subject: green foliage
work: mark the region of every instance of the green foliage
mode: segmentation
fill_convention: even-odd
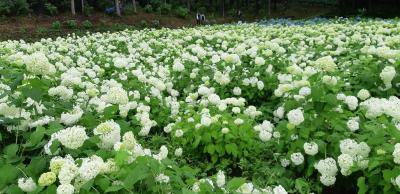
[[[77,21],[75,20],[70,20],[66,21],[66,24],[67,28],[74,29],[78,27]]]
[[[12,15],[21,15],[29,13],[30,11],[28,2],[25,0],[4,0],[0,1],[0,16],[2,16],[7,15],[5,16]]]
[[[63,26],[62,25],[60,21],[54,21],[52,24],[52,28],[55,29],[59,29]]]
[[[48,13],[49,14],[52,16],[54,16],[58,14],[58,8],[52,4],[50,3],[46,3],[45,6]]]
[[[87,29],[89,29],[93,27],[93,25],[89,20],[85,20],[82,24],[83,27]]]
[[[133,5],[129,4],[127,5],[126,5],[124,9],[124,13],[127,15],[131,15],[135,14],[135,11]]]
[[[180,6],[175,9],[174,10],[174,14],[179,17],[182,18],[186,18],[188,16],[189,12],[189,10],[187,8]]]
[[[159,10],[160,9],[161,14],[171,14],[172,6],[171,4],[164,4],[164,3],[160,6]]]
[[[143,20],[141,20],[139,24],[140,27],[142,28],[146,28],[148,25],[147,21]]]
[[[149,4],[144,7],[144,11],[147,13],[152,13],[153,12],[153,8],[152,5]]]
[[[152,22],[152,27],[157,28],[161,27],[160,26],[160,21],[158,20],[152,20],[151,24]]]
[[[85,16],[89,16],[93,14],[94,12],[94,7],[90,5],[86,4],[84,7],[84,14]]]

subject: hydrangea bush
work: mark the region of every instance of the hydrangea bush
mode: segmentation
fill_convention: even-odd
[[[84,193],[261,193],[274,194],[297,193],[321,193],[330,189],[345,189],[354,187],[360,193],[400,193],[400,77],[398,73],[400,66],[400,21],[366,20],[355,22],[348,20],[332,20],[325,23],[305,23],[301,25],[280,25],[260,26],[256,24],[206,26],[195,28],[125,31],[114,33],[95,33],[80,37],[72,35],[65,38],[43,39],[39,42],[7,41],[0,44],[0,193],[54,193],[61,194]]]

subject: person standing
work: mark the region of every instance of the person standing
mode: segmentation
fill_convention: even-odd
[[[241,10],[238,10],[237,13],[237,17],[240,22],[242,19],[242,15]]]
[[[201,16],[198,12],[196,15],[196,21],[197,25],[200,25],[201,23],[200,19],[201,21]]]
[[[201,16],[201,24],[204,24],[205,22],[205,15],[203,13]]]

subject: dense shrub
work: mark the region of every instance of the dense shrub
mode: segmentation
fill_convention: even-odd
[[[85,20],[82,24],[83,27],[87,29],[89,29],[93,27],[93,25],[89,20]]]
[[[89,5],[85,5],[84,8],[84,15],[88,16],[92,15],[94,11],[94,7],[93,7]]]
[[[77,28],[78,25],[76,20],[70,20],[66,21],[66,24],[67,28],[73,29]]]
[[[52,15],[53,16],[58,14],[58,11],[57,7],[50,3],[46,3],[45,6],[48,14]]]
[[[52,24],[52,28],[55,29],[60,29],[62,25],[60,21],[54,21]]]
[[[26,0],[1,0],[0,3],[0,15],[21,15],[26,14],[30,11],[29,6],[29,5]]]
[[[174,14],[179,17],[182,18],[186,18],[188,16],[189,12],[190,11],[186,8],[184,7],[178,7],[174,10]]]
[[[149,4],[144,7],[144,11],[147,13],[149,13],[153,12],[153,8],[152,5]]]

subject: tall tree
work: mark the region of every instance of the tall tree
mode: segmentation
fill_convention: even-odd
[[[81,5],[82,13],[84,13],[84,0],[81,0]]]
[[[74,16],[76,14],[75,9],[75,0],[71,0],[70,4],[71,2],[71,11]]]
[[[136,5],[136,1],[134,0],[132,0],[133,5],[134,13],[137,13]]]
[[[225,0],[222,0],[222,15],[224,19],[225,17]]]
[[[115,0],[115,9],[118,16],[121,16],[120,4],[119,0]]]

